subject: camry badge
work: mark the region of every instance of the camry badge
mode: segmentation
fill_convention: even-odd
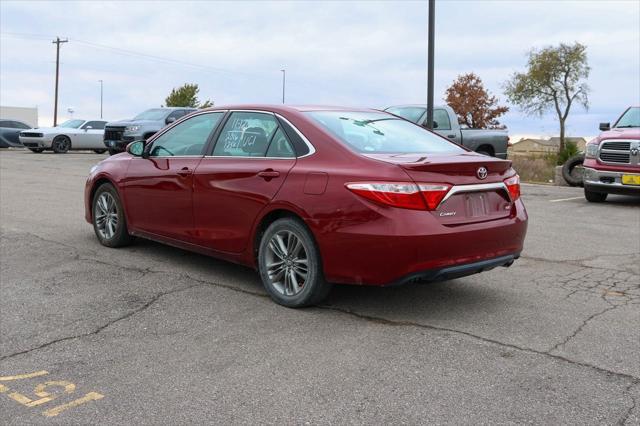
[[[488,172],[486,168],[484,167],[479,167],[477,171],[477,177],[482,180],[486,179]]]

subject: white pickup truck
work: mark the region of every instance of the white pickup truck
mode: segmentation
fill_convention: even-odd
[[[433,130],[437,133],[453,141],[474,151],[487,155],[503,159],[507,159],[507,150],[509,138],[506,130],[475,129],[463,128],[459,125],[455,112],[448,106],[434,106],[434,126]],[[389,112],[415,123],[426,127],[426,105],[400,105],[386,108],[385,111]]]

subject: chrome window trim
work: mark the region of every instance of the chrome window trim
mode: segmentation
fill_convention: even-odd
[[[274,115],[282,120],[287,123],[290,127],[294,129],[294,130],[307,146],[309,149],[309,153],[306,154],[302,156],[295,158],[304,158],[314,154],[316,152],[315,148],[302,132],[287,119],[279,114],[275,113]]]
[[[598,161],[604,164],[613,165],[636,165],[640,164],[640,155],[632,155],[631,153],[635,144],[635,148],[640,149],[640,141],[633,139],[605,139],[600,142],[598,146],[597,157],[596,157]],[[629,162],[615,162],[605,161],[600,158],[601,153],[610,153],[629,154]],[[604,149],[602,145],[609,142],[628,142],[630,145],[630,150],[624,150]]]
[[[456,185],[452,187],[439,204],[436,208],[438,208],[447,200],[453,195],[461,193],[478,192],[490,190],[504,190],[506,193],[510,201],[513,201],[506,185],[504,182],[497,182],[495,183],[476,184],[462,185]]]

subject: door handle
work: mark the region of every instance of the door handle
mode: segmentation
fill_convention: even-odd
[[[258,176],[263,178],[267,180],[269,179],[276,178],[280,176],[279,172],[272,169],[267,169],[258,173]]]
[[[454,138],[457,136],[455,134],[451,134],[446,137],[450,138]]]
[[[188,167],[184,167],[176,173],[180,176],[181,176],[185,177],[191,174],[192,172]]]

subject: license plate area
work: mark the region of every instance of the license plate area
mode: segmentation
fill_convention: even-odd
[[[625,185],[640,185],[640,175],[637,175],[623,174],[621,178],[621,183]]]
[[[503,190],[486,191],[468,192],[456,194],[445,201],[433,214],[444,224],[450,225],[471,223],[498,219],[507,217],[511,214],[512,204],[505,194]]]

